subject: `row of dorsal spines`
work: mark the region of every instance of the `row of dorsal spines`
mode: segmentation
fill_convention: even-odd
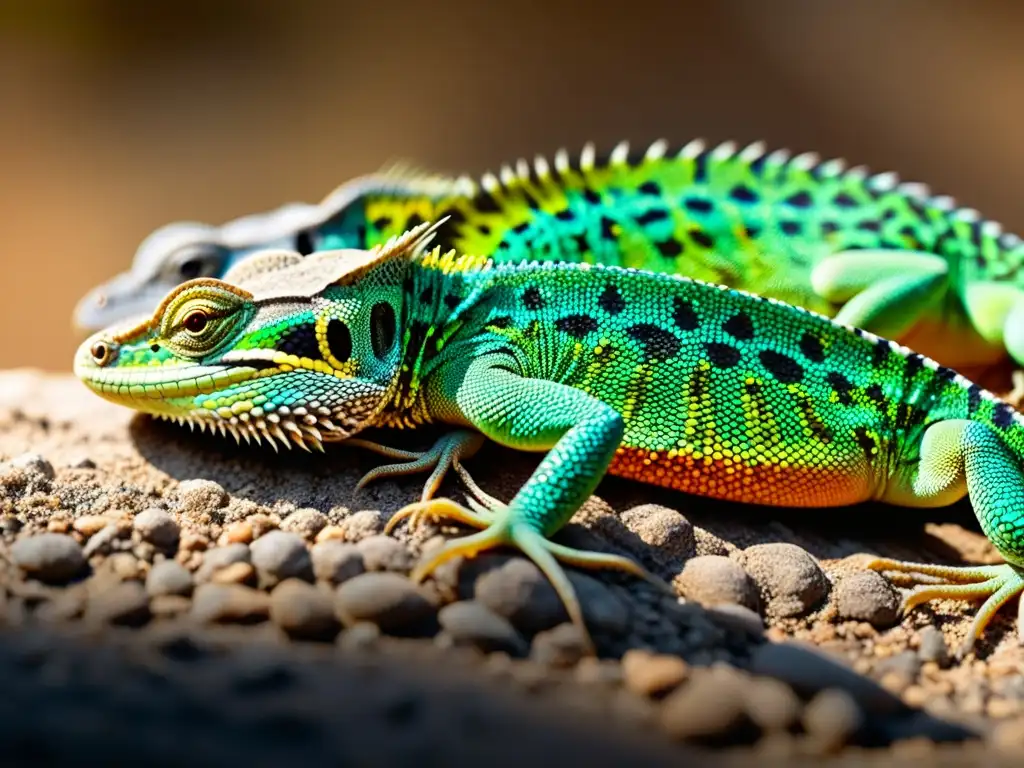
[[[787,149],[769,150],[765,142],[757,141],[744,146],[730,140],[712,146],[702,139],[695,139],[679,148],[673,148],[667,140],[658,139],[641,152],[634,152],[629,141],[621,141],[608,152],[599,154],[593,142],[586,143],[578,155],[573,156],[564,148],[557,151],[552,162],[538,154],[532,163],[524,158],[502,166],[497,173],[489,171],[482,174],[478,181],[467,175],[459,176],[455,182],[460,193],[497,195],[508,192],[525,183],[558,183],[561,176],[571,173],[585,173],[604,168],[637,168],[669,158],[692,163],[698,168],[737,162],[744,164],[758,177],[768,178],[791,169],[807,173],[817,180],[844,178],[860,184],[873,196],[895,193],[921,206],[931,209],[951,221],[973,225],[977,231],[975,237],[990,241],[1003,250],[1018,249],[1022,244],[1021,237],[1005,231],[999,222],[983,218],[977,209],[958,205],[953,196],[933,194],[929,186],[921,182],[903,181],[895,171],[872,173],[865,165],[849,166],[843,158],[824,159],[816,152],[794,153]],[[704,172],[697,170],[693,177],[700,178]]]

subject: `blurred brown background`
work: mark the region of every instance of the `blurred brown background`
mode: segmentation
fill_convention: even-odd
[[[765,139],[773,146],[816,151],[927,182],[1020,232],[1024,227],[1018,196],[1024,185],[1024,3],[941,0],[759,0],[711,2],[574,2],[459,0],[438,3],[245,0],[194,3],[147,0],[0,0],[0,339],[4,365],[68,369],[77,340],[69,327],[73,303],[92,285],[127,266],[141,238],[171,219],[197,219],[214,223],[293,200],[317,201],[337,183],[400,158],[441,171],[478,173],[507,161],[595,140],[606,149],[623,137],[641,145],[656,138]]]

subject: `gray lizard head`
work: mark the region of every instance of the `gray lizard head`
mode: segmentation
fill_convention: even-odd
[[[74,311],[74,324],[80,331],[91,332],[131,318],[152,313],[167,293],[188,280],[199,278],[221,278],[234,263],[252,252],[270,248],[295,248],[297,234],[322,217],[317,206],[305,204],[288,204],[272,211],[239,218],[219,227],[197,222],[176,222],[157,229],[140,244],[129,270],[115,276],[92,290],[80,300]]]

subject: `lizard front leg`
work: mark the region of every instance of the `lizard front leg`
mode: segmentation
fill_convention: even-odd
[[[986,566],[944,566],[879,559],[867,564],[870,569],[922,575],[914,580],[922,584],[910,593],[904,603],[904,611],[932,599],[968,599],[987,598],[975,617],[959,653],[961,657],[967,654],[1001,605],[1024,589],[1024,472],[1000,438],[985,424],[964,420],[950,420],[931,425],[922,437],[919,463],[908,472],[895,477],[882,500],[901,505],[929,507],[951,503],[967,492],[984,533],[1006,560],[1005,564]],[[935,576],[950,583],[934,583]]]
[[[572,620],[591,643],[574,589],[558,561],[589,568],[609,568],[623,570],[671,589],[632,560],[620,556],[575,550],[547,540],[560,529],[596,488],[623,436],[623,419],[613,408],[584,392],[556,382],[526,378],[498,365],[505,358],[494,354],[471,363],[457,385],[449,384],[449,395],[461,416],[494,442],[520,450],[549,452],[508,505],[495,505],[485,517],[444,499],[423,502],[401,509],[389,522],[387,531],[404,518],[429,516],[456,519],[484,530],[449,542],[416,568],[411,577],[422,580],[440,564],[456,556],[471,556],[504,545],[518,548],[532,560],[550,580]]]

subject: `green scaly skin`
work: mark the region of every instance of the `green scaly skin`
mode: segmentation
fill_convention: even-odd
[[[1024,364],[1024,247],[1018,237],[919,184],[901,183],[892,173],[874,174],[808,153],[768,152],[760,142],[741,149],[731,141],[711,149],[698,140],[673,151],[661,140],[642,153],[631,154],[625,142],[602,158],[588,145],[577,158],[559,151],[551,164],[539,157],[532,166],[524,161],[474,180],[395,170],[355,180],[340,187],[318,206],[295,204],[216,227],[178,223],[157,231],[141,246],[132,269],[88,294],[76,310],[76,322],[93,331],[136,313],[149,315],[166,293],[189,277],[221,277],[233,266],[263,248],[288,248],[304,253],[333,249],[374,247],[422,222],[451,217],[435,236],[442,249],[491,256],[495,262],[560,261],[616,265],[687,276],[777,298],[897,340],[960,370],[988,365],[1009,356]]]
[[[1004,565],[962,568],[879,561],[871,567],[926,575],[906,606],[939,597],[988,598],[972,624],[966,651],[1002,603],[1024,588],[1024,419],[1006,404],[946,367],[887,340],[778,301],[693,280],[615,267],[546,263],[497,265],[483,258],[423,252],[424,227],[371,252],[265,253],[228,275],[229,281],[192,280],[170,294],[149,322],[99,334],[81,346],[75,371],[95,393],[138,410],[243,437],[318,448],[371,426],[410,427],[436,421],[456,428],[433,449],[379,475],[434,468],[422,501],[405,508],[392,519],[450,518],[481,530],[451,542],[418,566],[413,576],[421,580],[443,561],[508,544],[533,559],[554,584],[571,618],[585,632],[583,614],[559,561],[582,567],[619,569],[655,579],[628,558],[573,550],[549,540],[592,493],[605,473],[715,498],[770,505],[831,508],[874,499],[909,508],[947,505],[968,493],[983,530],[1007,561]],[[507,505],[479,491],[457,463],[479,445],[481,435],[511,448],[546,453],[533,475]],[[449,466],[459,468],[477,499],[469,509],[432,494]]]

